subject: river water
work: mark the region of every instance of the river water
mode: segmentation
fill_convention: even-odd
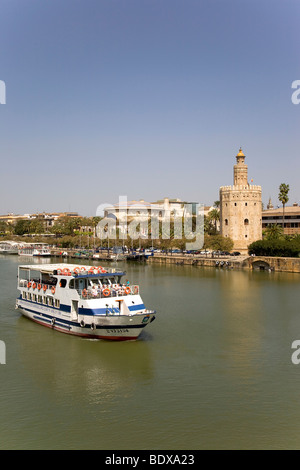
[[[123,342],[93,341],[70,336],[45,328],[21,316],[15,309],[17,264],[33,264],[36,260],[0,255],[0,339],[6,345],[6,363],[0,365],[0,449],[27,449],[176,450],[217,449],[300,449],[300,366],[292,362],[292,342],[300,338],[300,274],[238,271],[188,266],[164,266],[152,264],[118,263],[127,273],[127,279],[141,286],[141,294],[146,306],[157,310],[156,320],[145,329],[137,342]]]

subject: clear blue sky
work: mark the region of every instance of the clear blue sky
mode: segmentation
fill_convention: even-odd
[[[95,215],[98,204],[118,202],[119,195],[151,201],[167,197],[210,204],[219,198],[219,186],[232,184],[235,157],[241,145],[247,158],[250,180],[262,186],[264,204],[271,195],[274,204],[278,204],[278,186],[283,182],[290,184],[290,203],[300,202],[300,175],[299,142],[300,106],[291,102],[293,80],[300,80],[299,42],[300,34],[300,1],[293,0],[0,0],[0,79],[6,83],[6,104],[0,104],[0,144],[1,166],[0,214],[42,211],[77,211],[82,215]]]

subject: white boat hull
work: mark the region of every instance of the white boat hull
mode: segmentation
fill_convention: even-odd
[[[78,315],[77,319],[70,319],[69,315],[51,308],[40,305],[17,298],[16,308],[26,317],[42,325],[64,333],[92,339],[104,339],[121,341],[122,340],[133,340],[137,339],[145,327],[155,319],[155,311],[145,310],[141,312],[130,315],[111,314],[107,315]]]

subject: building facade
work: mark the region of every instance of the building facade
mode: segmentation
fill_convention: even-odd
[[[261,186],[248,184],[248,168],[245,162],[245,156],[241,148],[236,157],[236,164],[234,165],[233,186],[222,186],[220,189],[220,228],[221,234],[225,237],[230,237],[234,243],[234,250],[241,251],[247,251],[248,245],[257,240],[262,239],[262,193]]]
[[[296,235],[300,234],[300,208],[298,204],[294,202],[293,206],[286,206],[284,213],[284,235]],[[283,228],[283,208],[274,208],[269,200],[268,210],[263,211],[262,216],[262,229],[264,230],[268,227],[274,225],[279,225]]]

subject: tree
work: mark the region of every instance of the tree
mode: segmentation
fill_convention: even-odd
[[[284,230],[285,214],[285,206],[289,199],[288,194],[289,190],[289,186],[288,184],[282,183],[279,187],[279,193],[278,197],[279,201],[283,204],[283,223],[282,225]]]
[[[31,221],[29,220],[19,219],[15,225],[14,230],[14,231],[16,235],[23,235],[26,233],[30,233],[30,227]]]
[[[220,219],[220,214],[219,210],[215,208],[210,211],[209,210],[208,217],[214,224],[215,232],[217,232],[217,221],[221,220]]]
[[[264,230],[263,234],[263,238],[266,240],[273,240],[280,239],[284,238],[284,230],[282,226],[278,224],[271,224],[273,225],[268,225],[266,229]]]

